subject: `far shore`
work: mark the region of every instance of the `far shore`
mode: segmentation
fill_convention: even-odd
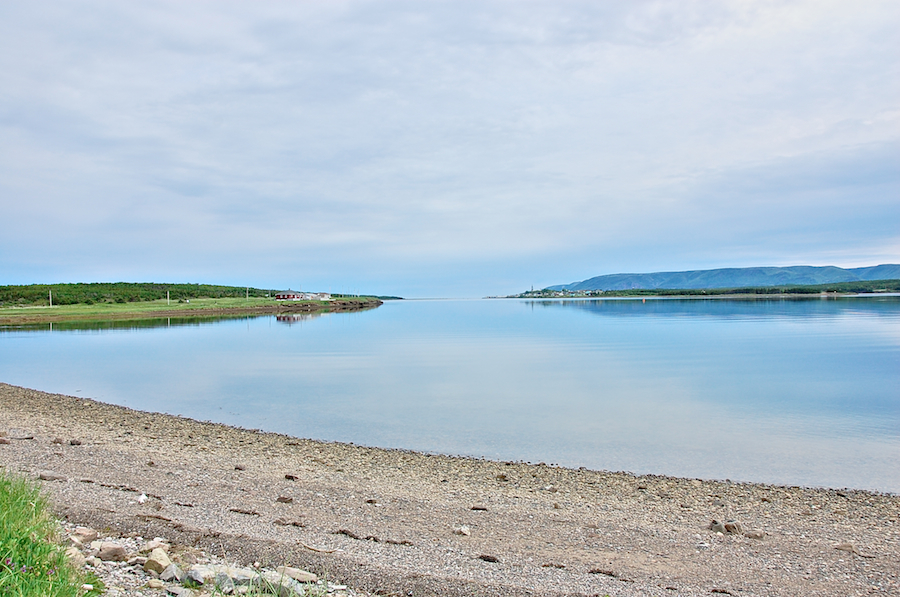
[[[343,298],[326,301],[275,301],[271,299],[236,299],[230,298],[208,299],[194,299],[184,302],[162,300],[130,303],[84,304],[56,306],[10,307],[0,309],[0,325],[16,325],[40,323],[80,321],[129,320],[172,317],[210,317],[250,315],[339,312],[359,311],[374,308],[384,303],[380,299],[369,297]]]
[[[427,597],[708,595],[712,593],[749,596],[900,594],[900,496],[857,490],[821,489],[630,474],[435,455],[305,439],[129,409],[82,398],[47,393],[0,383],[0,466],[40,480],[58,515],[73,523],[148,537],[162,536],[178,544],[198,547],[243,563],[294,564],[373,595],[409,595]]]

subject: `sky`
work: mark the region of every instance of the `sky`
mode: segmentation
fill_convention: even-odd
[[[190,282],[418,297],[473,297],[508,294],[607,274],[753,266],[828,265],[855,267],[900,261],[900,2],[888,1],[496,1],[229,1],[9,0],[0,7],[0,284],[114,281]]]

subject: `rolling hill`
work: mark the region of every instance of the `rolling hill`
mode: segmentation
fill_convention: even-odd
[[[618,290],[641,289],[704,289],[826,284],[842,282],[900,279],[900,264],[884,264],[875,266],[845,269],[833,266],[756,267],[648,273],[642,274],[628,273],[597,276],[583,281],[549,287],[548,290]]]

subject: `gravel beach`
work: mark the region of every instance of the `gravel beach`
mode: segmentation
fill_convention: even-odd
[[[659,595],[900,595],[900,496],[853,490],[817,489],[637,475],[461,458],[316,441],[137,411],[84,399],[0,384],[0,465],[40,480],[58,515],[69,522],[123,535],[162,536],[174,545],[191,546],[234,562],[297,566],[370,595],[456,596]]]

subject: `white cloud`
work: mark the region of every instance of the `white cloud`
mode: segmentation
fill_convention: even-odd
[[[841,252],[898,261],[897,163],[883,158],[896,150],[900,129],[896,100],[900,92],[895,37],[900,11],[896,3],[786,2],[499,2],[157,3],[136,5],[99,1],[6,5],[0,11],[0,208],[17,224],[0,243],[0,266],[20,283],[45,274],[78,281],[98,268],[137,280],[164,274],[179,255],[184,276],[257,276],[274,284],[283,269],[314,266],[320,279],[373,281],[364,271],[389,271],[396,293],[416,286],[431,266],[459,277],[442,283],[459,289],[467,269],[482,268],[468,294],[495,292],[489,280],[543,259],[536,276],[550,283],[568,281],[576,265],[584,277],[617,271],[768,263],[800,254],[793,241],[803,239],[805,259]],[[25,243],[44,234],[64,245],[88,238],[91,243],[70,260]],[[868,168],[860,157],[878,154],[879,162]],[[221,260],[246,270],[215,269]],[[742,263],[725,263],[722,256],[739,254]],[[445,292],[437,281],[426,293]]]

